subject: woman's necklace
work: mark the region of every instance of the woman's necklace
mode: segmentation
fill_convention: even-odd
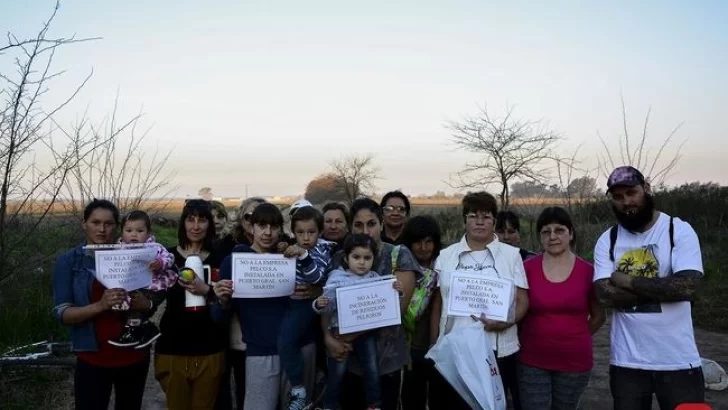
[[[485,267],[485,262],[488,258],[489,256],[486,249],[485,256],[482,261],[478,261],[473,255],[474,251],[468,253],[468,254],[472,260],[476,263],[475,266],[475,270],[479,271],[484,269]]]

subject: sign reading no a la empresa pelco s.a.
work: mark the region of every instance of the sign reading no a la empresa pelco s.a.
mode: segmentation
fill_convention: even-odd
[[[455,271],[449,273],[449,293],[447,303],[447,311],[449,316],[469,316],[474,315],[479,318],[483,314],[489,319],[506,322],[512,321],[514,312],[515,286],[511,280],[488,277],[484,277],[477,273],[465,271]]]
[[[288,296],[294,294],[295,286],[296,258],[286,258],[280,254],[233,253],[231,257],[232,262],[233,298],[264,298]]]
[[[138,247],[136,248],[110,250],[99,250],[94,253],[95,265],[95,272],[97,280],[108,289],[121,288],[127,291],[131,291],[149,287],[152,281],[152,273],[148,266],[157,257],[157,250],[153,247]]]

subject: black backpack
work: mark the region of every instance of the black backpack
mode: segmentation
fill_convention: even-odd
[[[610,257],[610,261],[615,262],[614,251],[618,233],[618,224],[614,224],[610,229],[610,251],[609,249]],[[670,252],[672,256],[672,250],[675,244],[674,241],[674,229],[673,218],[671,215],[669,225]]]

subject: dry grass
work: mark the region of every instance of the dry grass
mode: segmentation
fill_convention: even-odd
[[[150,200],[142,202],[140,209],[150,210],[167,213],[180,213],[185,203],[186,199],[165,199],[163,200]],[[569,201],[565,198],[533,197],[524,198],[520,197],[515,197],[510,200],[511,206],[547,206],[566,205]],[[459,198],[422,198],[414,197],[409,199],[412,206],[437,207],[457,206],[461,203]],[[79,203],[72,203],[65,201],[55,201],[49,212],[54,215],[61,215],[68,214],[71,209],[81,210],[85,204]],[[48,207],[48,201],[37,201],[33,203],[25,205],[24,213],[38,214],[45,212]],[[290,206],[297,198],[291,197],[276,197],[267,199],[272,203],[284,207]],[[222,201],[227,208],[236,208],[240,203],[240,199],[223,199]],[[11,214],[17,211],[20,205],[19,201],[8,201],[8,210]],[[373,197],[374,200],[379,201],[380,197]],[[594,201],[591,199],[581,201],[588,202]],[[572,200],[572,204],[579,202]]]
[[[72,376],[71,370],[60,368],[16,368],[12,370],[8,368],[0,372],[0,408],[7,410],[45,409],[54,410],[63,410],[71,408]]]

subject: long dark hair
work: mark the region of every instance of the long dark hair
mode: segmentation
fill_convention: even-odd
[[[283,228],[284,220],[280,210],[275,204],[265,202],[267,203],[262,203],[255,208],[249,220],[251,224],[264,226],[269,225],[274,227]]]
[[[87,222],[93,212],[98,209],[102,209],[110,211],[114,220],[117,226],[119,223],[120,213],[118,208],[115,204],[110,201],[103,199],[98,199],[94,198],[91,202],[88,203],[84,209],[83,217],[83,221]]]
[[[362,210],[368,210],[374,214],[378,219],[381,225],[383,219],[383,215],[381,207],[375,201],[370,198],[364,197],[355,200],[352,204],[350,211],[350,219],[349,224],[352,225],[355,217],[358,212]],[[350,230],[352,227],[350,225]]]
[[[496,215],[495,230],[498,231],[505,231],[508,223],[515,231],[520,232],[520,222],[519,218],[517,214],[511,211],[501,211]]]
[[[429,237],[432,239],[434,246],[432,258],[433,262],[437,257],[442,249],[441,232],[438,222],[431,216],[427,215],[419,215],[413,217],[408,220],[403,230],[401,237],[401,244],[412,250],[412,246],[413,244]]]
[[[204,219],[208,221],[208,228],[206,232],[202,247],[203,250],[212,251],[216,235],[214,223],[214,219],[212,213],[212,206],[210,202],[202,199],[194,199],[186,201],[181,214],[178,227],[178,244],[182,249],[186,249],[191,244],[186,234],[185,223],[186,219],[191,216],[195,216]]]

